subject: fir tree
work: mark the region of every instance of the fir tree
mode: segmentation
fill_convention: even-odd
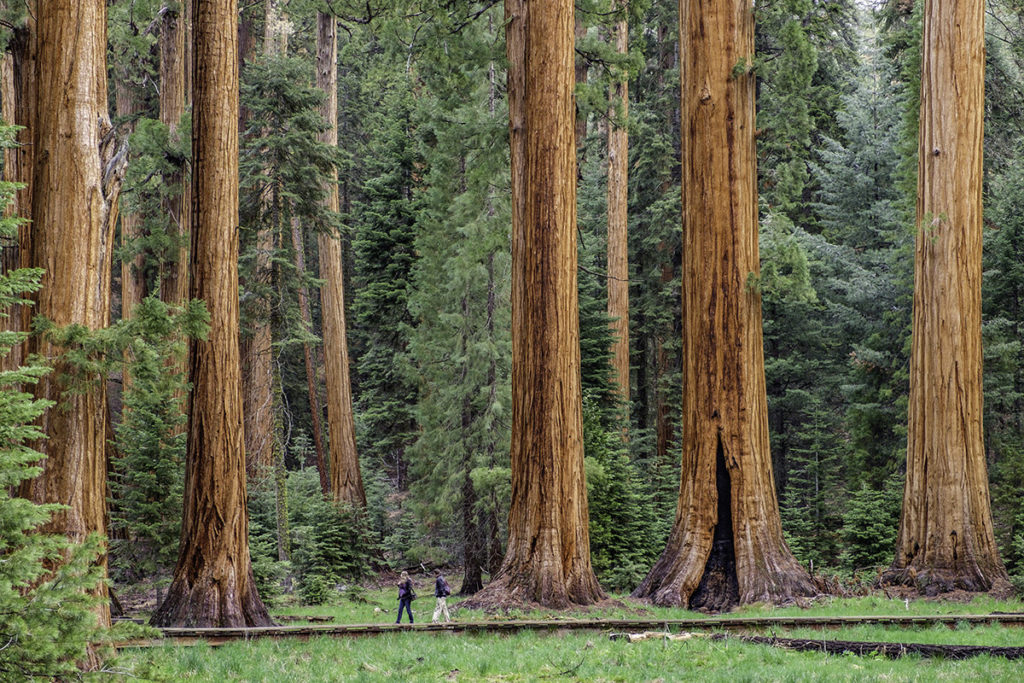
[[[18,485],[39,475],[42,470],[38,463],[44,456],[27,445],[46,437],[33,423],[53,403],[35,399],[22,388],[33,385],[51,369],[38,363],[0,372],[0,643],[0,679],[19,680],[73,677],[78,673],[77,662],[85,660],[89,642],[97,636],[94,609],[98,602],[94,592],[104,577],[103,567],[95,562],[103,547],[100,538],[90,537],[79,546],[60,535],[38,533],[35,529],[48,522],[61,505],[39,505],[10,494]],[[14,304],[30,305],[24,295],[39,289],[40,269],[16,269],[0,275],[0,319],[7,319]],[[0,241],[16,239],[20,218],[0,217]],[[0,331],[0,356],[5,356],[27,335]],[[0,206],[9,206],[17,185],[0,181]],[[11,150],[14,128],[0,124],[0,147]]]
[[[407,349],[412,322],[408,310],[411,276],[415,261],[415,207],[418,155],[410,136],[415,99],[409,75],[380,68],[397,54],[376,55],[380,48],[370,43],[371,52],[381,64],[362,79],[360,97],[369,111],[363,121],[367,155],[360,197],[353,198],[353,214],[350,218],[355,258],[352,351],[355,364],[354,392],[361,431],[361,455],[376,467],[384,467],[396,489],[405,491],[409,484],[405,451],[415,439],[416,422],[412,411],[417,401],[416,382],[407,374]]]
[[[186,350],[185,342],[188,336],[205,336],[206,319],[205,308],[195,303],[177,313],[153,295],[143,300],[129,320],[123,321],[114,328],[127,349],[125,368],[133,380],[125,394],[122,419],[115,429],[120,457],[115,460],[111,489],[115,503],[111,510],[111,560],[117,571],[111,573],[121,580],[133,581],[152,576],[167,577],[176,560],[182,509],[185,445],[184,425],[186,421],[183,398],[187,382],[179,369]]]

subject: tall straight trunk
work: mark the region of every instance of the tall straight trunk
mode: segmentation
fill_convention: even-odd
[[[612,360],[613,376],[618,385],[620,398],[627,404],[630,398],[629,285],[627,211],[628,191],[628,81],[624,72],[621,79],[612,86],[610,95],[611,107],[609,114],[608,145],[607,224],[608,313],[612,321]],[[619,55],[628,55],[628,21],[623,17],[615,26],[615,48]],[[616,8],[625,11],[629,0],[617,0]]]
[[[187,105],[186,78],[185,72],[187,43],[184,8],[176,10],[168,9],[162,19],[159,42],[160,56],[160,90],[159,115],[161,123],[167,126],[172,140],[179,135],[179,124]],[[178,305],[184,303],[188,293],[188,237],[190,190],[182,172],[176,172],[164,178],[165,187],[180,187],[180,193],[170,194],[163,200],[163,209],[171,225],[172,232],[178,241],[175,259],[161,263],[160,297],[166,303]]]
[[[272,474],[274,463],[273,451],[275,438],[273,409],[274,399],[273,337],[270,320],[270,301],[258,300],[252,322],[252,334],[243,340],[241,348],[243,375],[243,403],[245,446],[247,470],[249,478],[262,479]],[[271,258],[275,248],[275,233],[281,228],[280,193],[276,186],[265,200],[262,210],[270,219],[271,227],[260,228],[256,237],[256,255],[253,276],[256,280],[269,283],[272,278]],[[262,50],[264,57],[283,54],[282,43],[283,24],[275,0],[265,0],[264,31]]]
[[[984,105],[984,3],[979,0],[926,0],[923,19],[921,96],[913,332],[910,368],[907,468],[901,523],[895,559],[886,579],[915,582],[930,593],[957,589],[984,591],[1007,584],[1007,574],[999,557],[993,533],[983,441],[982,406],[983,401],[981,315],[983,127]]]
[[[31,265],[45,269],[35,311],[59,325],[80,324],[93,331],[108,326],[113,237],[113,222],[120,180],[112,142],[104,139],[111,128],[107,113],[106,58],[106,7],[103,1],[41,0],[38,5],[37,104],[33,138],[36,160],[33,177]],[[39,398],[59,402],[43,414],[41,428],[48,438],[37,446],[46,456],[42,474],[22,486],[21,494],[37,503],[65,504],[41,530],[61,533],[78,542],[93,532],[105,535],[105,432],[106,402],[101,381],[81,391],[67,392],[62,376],[74,370],[58,359],[54,373],[41,379],[35,392]],[[41,337],[33,337],[28,350],[53,359],[63,351]],[[105,601],[98,609],[100,625],[109,625],[109,607]]]
[[[680,50],[682,83],[683,239],[683,448],[681,481],[676,518],[665,551],[633,595],[661,604],[720,609],[757,601],[779,602],[815,592],[808,576],[792,556],[783,539],[771,467],[763,357],[760,293],[752,284],[759,272],[756,177],[754,138],[754,76],[752,70],[735,71],[737,64],[750,64],[753,57],[753,17],[748,0],[680,0]]]
[[[317,374],[313,362],[313,351],[309,342],[303,342],[303,351],[307,383],[307,391],[311,415],[314,446],[314,460],[312,464],[317,468],[322,494],[326,497],[329,492],[329,484],[322,439],[321,415],[318,392]],[[304,248],[300,227],[297,220],[293,219],[291,230],[291,238],[294,251],[295,266],[299,279],[304,278],[306,270]],[[307,330],[313,329],[306,285],[301,283],[298,294],[300,313],[303,324]]]
[[[194,73],[191,278],[190,297],[205,300],[211,319],[207,341],[192,340],[188,376],[194,388],[189,410],[185,484],[181,544],[173,579],[166,597],[152,619],[159,626],[254,626],[272,623],[257,593],[249,557],[238,340],[238,124],[237,6],[234,0],[193,0],[195,68]]]
[[[530,2],[510,0],[505,3],[512,177],[512,424],[511,447],[512,485],[508,548],[498,576],[472,600],[481,605],[537,603],[553,607],[593,603],[604,597],[590,564],[587,497],[583,469],[580,368],[576,265],[576,169],[574,132],[573,1]]]
[[[6,181],[22,183],[24,187],[15,192],[12,204],[8,210],[9,214],[31,220],[34,149],[32,138],[36,120],[37,84],[36,62],[37,46],[36,5],[35,0],[29,0],[24,23],[12,30],[2,65],[2,116],[4,121],[21,127],[16,134],[17,147],[4,151],[3,177]],[[26,222],[19,229],[17,242],[3,249],[3,272],[31,265],[31,223]],[[5,329],[11,331],[29,331],[32,313],[31,307],[15,306],[4,324]],[[0,362],[0,369],[13,369],[25,364],[25,344],[18,344]]]
[[[587,132],[588,124],[587,116],[581,115],[577,107],[574,128],[574,138],[576,149],[580,150],[584,144]],[[584,55],[576,55],[574,63],[574,81],[576,85],[585,85],[588,79],[589,65]],[[576,15],[574,19],[574,42],[579,42],[586,36],[587,30],[581,15]]]
[[[135,308],[146,295],[146,285],[144,269],[146,260],[144,253],[139,253],[130,259],[121,263],[121,318],[128,321],[132,316]],[[135,126],[133,118],[143,110],[143,103],[138,100],[127,79],[127,75],[122,73],[115,81],[115,106],[118,119],[128,119],[127,135],[133,134]],[[121,211],[120,216],[122,246],[127,246],[141,237],[142,215],[133,212]],[[126,390],[131,378],[126,374],[124,380]]]
[[[320,276],[324,282],[321,288],[321,305],[328,426],[330,438],[330,460],[331,490],[336,502],[365,508],[366,500],[356,446],[344,303],[344,278],[340,240],[336,236],[322,233],[318,237]],[[326,95],[320,112],[328,126],[320,136],[321,142],[331,146],[338,146],[337,106],[337,21],[331,14],[318,13],[316,77],[317,85]],[[340,209],[336,169],[327,186],[327,209],[336,212]]]

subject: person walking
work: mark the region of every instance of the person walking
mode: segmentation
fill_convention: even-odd
[[[450,588],[443,575],[440,569],[436,573],[435,590],[436,604],[432,619],[432,623],[438,623],[439,617],[443,614],[446,623],[451,621],[448,609],[446,603],[446,599],[450,594]]]
[[[401,623],[403,608],[408,614],[410,624],[414,623],[413,615],[411,611],[411,604],[416,595],[410,578],[407,572],[403,571],[401,574],[398,586],[398,602],[399,600],[398,617],[395,624]]]

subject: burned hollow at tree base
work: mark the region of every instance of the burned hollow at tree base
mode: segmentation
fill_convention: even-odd
[[[717,520],[713,535],[712,547],[697,588],[690,597],[688,607],[692,610],[715,611],[728,611],[739,604],[739,589],[736,571],[736,561],[731,508],[730,478],[725,463],[720,442],[716,458]]]

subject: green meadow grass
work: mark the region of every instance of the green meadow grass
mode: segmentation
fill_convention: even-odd
[[[968,679],[1015,682],[1024,679],[1024,663],[985,656],[958,662],[912,656],[893,661],[877,656],[830,655],[794,652],[732,640],[714,641],[698,637],[685,641],[652,640],[634,643],[610,640],[607,633],[563,631],[503,634],[398,632],[377,636],[320,637],[306,641],[292,639],[239,642],[214,648],[203,646],[125,650],[115,666],[124,676],[145,681],[285,682],[354,681],[730,681],[958,681]],[[774,634],[781,637],[1024,647],[1024,628],[963,625],[955,629],[941,626],[904,629],[887,626],[857,626],[831,630],[783,629]],[[909,603],[878,597],[827,600],[808,609],[749,606],[726,616],[822,616],[910,614],[958,614],[1024,611],[1020,601],[1000,602],[982,596],[969,603],[920,600]],[[331,606],[280,608],[275,615],[333,615],[336,623],[393,623],[395,603],[390,588],[361,592],[366,602],[341,601]],[[648,617],[663,619],[700,617],[688,611],[649,607],[620,598],[616,606],[556,613],[533,611],[510,615],[522,618],[555,617],[562,619]],[[428,595],[414,602],[417,622],[429,622],[434,601]],[[452,616],[460,621],[489,618],[481,613],[459,609]]]
[[[713,641],[697,638],[684,642],[655,640],[632,643],[609,640],[605,634],[569,632],[546,634],[524,632],[511,635],[394,633],[385,636],[242,642],[218,647],[164,648],[128,653],[119,666],[141,681],[286,681],[290,683],[328,681],[534,681],[542,679],[577,681],[788,681],[811,680],[842,681],[865,680],[922,681],[978,679],[988,681],[1021,681],[1022,663],[987,657],[953,661],[909,657],[893,661],[879,657],[834,656],[794,652],[736,641]]]

